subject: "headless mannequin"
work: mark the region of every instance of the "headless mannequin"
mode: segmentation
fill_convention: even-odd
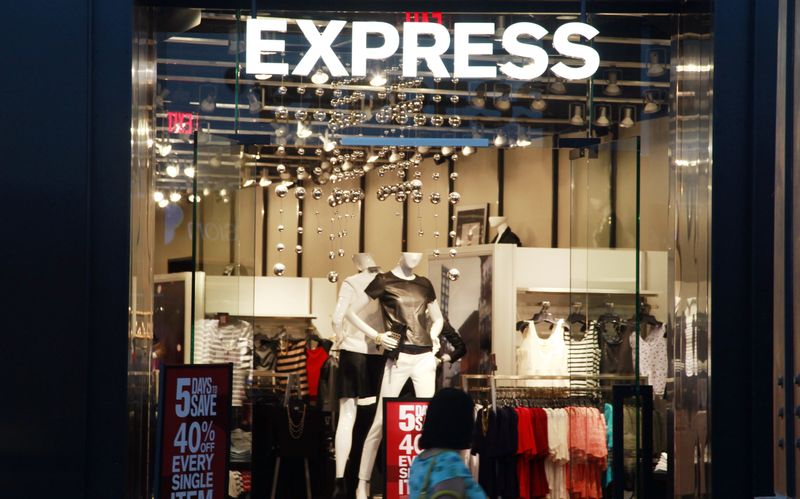
[[[496,230],[497,238],[495,243],[496,245],[502,235],[508,228],[507,218],[503,216],[489,216],[489,222],[490,226]]]
[[[410,374],[417,397],[432,397],[435,389],[436,360],[432,352],[428,354],[416,355],[401,354],[397,361],[388,361],[384,371],[384,377],[378,402],[379,406],[364,445],[359,473],[359,481],[356,493],[356,499],[367,499],[369,495],[369,481],[382,435],[383,416],[380,409],[384,397],[397,397],[409,376],[391,376],[392,371],[397,369],[398,363],[430,363],[420,367],[420,371],[425,370],[422,377]],[[392,332],[378,332],[357,316],[358,304],[354,303],[348,311],[347,318],[366,335],[389,350],[393,350],[398,347],[398,341],[392,337]],[[419,265],[423,255],[419,253],[402,253],[399,262],[391,271],[394,276],[404,280],[411,281],[415,279],[413,269]],[[438,349],[438,337],[444,325],[444,319],[437,302],[433,301],[428,304],[427,313],[430,319],[429,333],[433,344],[433,350]]]
[[[337,339],[333,349],[337,351],[341,349],[355,351],[368,354],[379,354],[375,348],[373,342],[368,342],[360,330],[356,333],[345,331],[345,323],[346,315],[355,301],[363,302],[363,298],[368,300],[362,290],[355,296],[351,293],[340,292],[332,320],[333,329]],[[362,401],[355,397],[341,397],[339,401],[339,416],[335,438],[336,471],[335,478],[344,478],[347,461],[351,451],[353,431],[356,419],[357,406]],[[367,253],[358,253],[353,256],[353,262],[360,273],[374,277],[378,267],[371,255]]]

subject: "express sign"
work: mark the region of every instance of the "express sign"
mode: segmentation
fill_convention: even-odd
[[[549,56],[543,47],[523,41],[527,39],[542,40],[549,32],[536,23],[522,22],[511,24],[504,30],[501,42],[503,48],[509,55],[527,59],[525,64],[508,61],[498,67],[494,65],[472,65],[469,57],[493,55],[494,47],[492,41],[470,41],[473,36],[492,36],[495,32],[495,23],[454,23],[453,36],[447,28],[439,23],[421,22],[405,22],[402,28],[402,77],[417,77],[419,60],[423,60],[435,77],[479,78],[484,79],[496,78],[498,69],[509,78],[521,80],[532,80],[544,74],[549,67]],[[332,46],[348,22],[341,20],[332,20],[320,31],[312,20],[294,20],[311,46],[290,74],[298,76],[308,76],[320,59],[333,77],[366,77],[368,60],[383,60],[395,55],[401,46],[401,36],[396,27],[386,22],[351,22],[351,72],[349,73]],[[582,65],[570,66],[558,61],[550,69],[556,76],[569,80],[590,78],[599,68],[599,55],[593,47],[570,40],[577,36],[589,41],[600,32],[586,23],[570,22],[559,26],[553,34],[552,46],[560,55],[581,61]],[[252,74],[289,75],[289,64],[284,62],[264,62],[263,55],[285,51],[285,41],[279,37],[263,39],[264,32],[283,33],[287,31],[287,20],[250,18],[247,23],[246,73]],[[441,56],[449,51],[453,45],[453,73],[448,72]],[[368,46],[369,37],[381,36],[383,43],[378,46]],[[420,46],[420,37],[433,39]]]

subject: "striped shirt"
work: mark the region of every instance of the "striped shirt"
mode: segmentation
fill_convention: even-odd
[[[287,341],[288,345],[284,348],[279,347],[277,355],[277,362],[275,371],[279,373],[296,374],[300,384],[301,395],[304,397],[309,395],[309,386],[307,374],[306,349],[307,340],[291,340]],[[286,387],[286,380],[279,380],[282,387]],[[292,395],[296,395],[295,390]]]
[[[253,329],[251,324],[245,321],[234,321],[221,327],[218,320],[198,320],[195,324],[195,349],[194,364],[208,364],[233,363],[232,406],[242,406],[245,398],[245,384],[253,365]]]
[[[598,340],[597,331],[589,325],[585,333],[578,331],[574,336],[579,337],[581,339],[573,338],[568,327],[564,329],[564,339],[568,346],[568,368],[570,377],[579,376],[598,376],[600,369],[600,359],[601,355]],[[598,386],[598,380],[570,379],[570,388],[593,388]]]

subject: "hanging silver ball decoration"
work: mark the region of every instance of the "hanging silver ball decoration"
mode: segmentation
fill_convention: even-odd
[[[302,245],[296,245],[295,250],[297,254],[302,254],[303,250],[303,249]]]
[[[319,121],[323,121],[326,119],[327,115],[325,111],[323,110],[318,110],[314,111],[313,116],[314,120]]]
[[[278,232],[283,232],[285,227],[283,226],[285,225],[279,224],[277,227]]]
[[[327,278],[330,283],[335,283],[337,282],[339,277],[338,272],[334,271],[329,271],[327,275]]]
[[[407,197],[407,195],[405,191],[399,191],[395,193],[395,198],[397,202],[402,202],[406,201]]]
[[[283,184],[279,184],[275,189],[275,194],[280,198],[284,198],[288,193],[288,188],[287,186]]]
[[[451,95],[450,98],[450,102],[455,104],[459,102],[459,95]]]
[[[322,234],[323,232],[323,228],[318,226],[316,230],[317,234]]]
[[[302,95],[306,92],[306,88],[301,86],[296,88],[296,92],[301,95]]]
[[[277,276],[283,276],[285,272],[285,265],[281,263],[276,263],[273,267],[273,273]]]
[[[427,117],[423,114],[419,113],[416,113],[413,118],[413,122],[415,126],[423,126],[425,125],[427,121]]]
[[[440,176],[440,173],[436,172],[435,171],[432,175],[432,179],[435,180],[439,180]]]
[[[462,118],[458,115],[453,115],[448,118],[448,122],[451,127],[455,128],[460,126],[462,122]]]
[[[449,194],[449,200],[450,204],[454,205],[458,204],[461,198],[461,195],[457,192],[454,191]]]
[[[298,155],[304,155],[305,153],[305,149],[303,148],[298,148],[297,151]]]
[[[434,249],[432,253],[433,256],[436,257],[440,256],[440,250],[438,249]]]
[[[336,235],[332,233],[330,233],[329,236],[329,240],[333,241],[336,237]]]
[[[440,232],[437,230],[433,232],[433,236],[436,238],[440,237]]]
[[[441,115],[436,114],[431,117],[431,123],[433,126],[440,127],[444,124],[444,117]]]
[[[433,159],[436,161],[439,161],[441,158],[442,157],[440,153],[436,153],[433,155]]]
[[[435,205],[440,203],[441,199],[441,194],[437,192],[433,192],[435,193],[431,193],[430,198],[429,198],[431,203]]]
[[[308,118],[308,113],[305,109],[301,109],[296,111],[294,115],[296,120],[300,121],[304,121]]]
[[[280,106],[275,112],[276,116],[277,119],[282,120],[286,120],[288,117],[288,110],[284,106]]]
[[[327,201],[330,207],[336,207],[338,203],[336,199],[333,195],[329,195],[327,199]]]
[[[452,239],[455,239],[457,235],[456,231],[455,230],[451,230],[449,233],[449,237]]]
[[[442,96],[438,94],[436,94],[432,96],[432,98],[433,102],[438,103],[440,103],[442,99]]]
[[[449,251],[449,254],[451,258],[455,258],[457,255],[457,251],[455,248],[451,248]]]
[[[318,200],[322,197],[322,191],[320,188],[316,187],[312,189],[312,195],[313,199]],[[321,170],[320,168],[320,172],[321,174]]]
[[[451,180],[455,181],[458,177],[458,173],[456,172],[452,172],[449,176],[450,180]]]
[[[418,232],[418,234],[421,238],[424,234],[424,230],[423,229],[419,229]]]
[[[411,198],[413,202],[418,203],[422,202],[422,201],[424,197],[421,191],[413,191],[411,195]]]
[[[306,195],[306,191],[305,188],[301,187],[297,186],[294,191],[294,195],[296,199],[300,200],[304,199]]]
[[[322,88],[317,88],[315,91],[315,95],[319,97],[323,96],[324,94],[324,89]]]
[[[285,173],[286,171],[286,166],[283,164],[278,164],[276,167],[277,172],[280,173]]]
[[[287,94],[288,90],[286,86],[281,85],[278,89],[278,93],[281,95],[285,95]]]
[[[392,118],[392,113],[389,107],[385,107],[378,110],[375,114],[375,120],[380,124],[386,124],[390,122]]]
[[[337,254],[338,252],[338,256],[343,257],[346,255],[345,250],[343,248],[339,248]]]
[[[335,253],[332,249],[330,252],[329,250],[328,256],[330,260],[334,260],[336,257],[336,251]]]
[[[297,233],[301,235],[304,233],[304,228],[302,226],[298,226],[300,227],[297,227]]]
[[[280,252],[284,251],[285,249],[285,245],[282,243],[278,243],[276,246],[277,251]]]
[[[460,271],[456,268],[448,269],[447,276],[450,281],[455,281],[459,279],[460,275]]]

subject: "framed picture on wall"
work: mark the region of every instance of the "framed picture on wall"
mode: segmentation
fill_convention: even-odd
[[[455,243],[455,247],[471,246],[485,244],[488,232],[487,225],[489,207],[488,203],[481,205],[467,205],[455,207],[455,230],[456,234]]]

